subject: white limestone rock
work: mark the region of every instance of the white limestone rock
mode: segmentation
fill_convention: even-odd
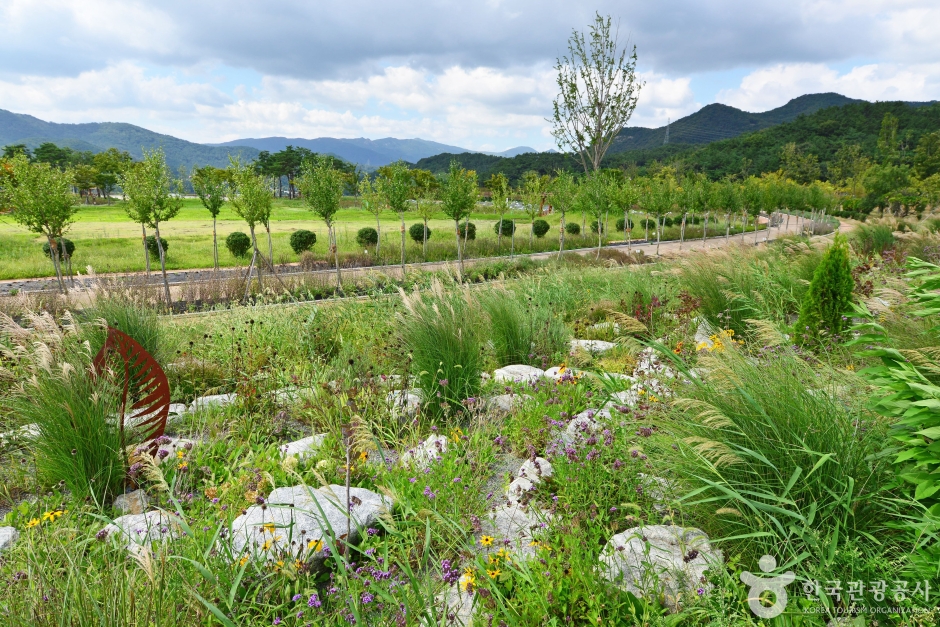
[[[598,355],[608,351],[616,347],[616,344],[611,342],[599,340],[573,339],[570,341],[571,351],[572,355],[577,349],[582,349],[593,355]]]
[[[552,476],[553,470],[551,463],[547,460],[541,457],[536,457],[534,460],[530,459],[526,460],[521,466],[518,475],[520,477],[525,477],[537,483],[543,479],[547,479]]]
[[[164,464],[167,460],[174,461],[180,459],[178,452],[183,450],[183,457],[185,457],[187,452],[196,446],[197,442],[188,438],[164,436],[163,443],[158,446],[158,457],[157,455],[158,464]],[[164,456],[159,454],[159,450],[165,450],[168,454]]]
[[[189,411],[193,413],[211,408],[220,408],[234,403],[237,397],[236,393],[228,393],[226,394],[212,395],[200,397],[196,399],[190,404]]]
[[[285,444],[279,447],[282,458],[293,456],[302,461],[307,458],[313,456],[322,444],[328,434],[318,434]]]
[[[149,500],[146,494],[143,490],[139,489],[123,494],[119,495],[114,499],[113,508],[123,514],[139,515],[145,512],[149,504]]]
[[[509,413],[527,400],[532,398],[531,396],[524,394],[503,394],[493,397],[489,402],[491,407],[503,412]]]
[[[606,408],[599,409],[601,410],[589,409],[584,411],[575,416],[568,424],[561,436],[561,440],[566,446],[572,444],[579,437],[588,437],[590,434],[601,430],[601,426],[599,421],[611,418],[610,410]]]
[[[9,548],[19,539],[19,532],[15,527],[9,526],[0,527],[0,552]]]
[[[39,437],[41,433],[39,426],[33,423],[25,425],[16,429],[0,434],[0,445],[5,445],[19,441],[32,441]]]
[[[389,392],[386,398],[390,405],[398,409],[407,415],[412,416],[416,414],[422,403],[422,392],[418,389],[410,390],[397,390]]]
[[[317,566],[322,563],[331,538],[343,539],[351,543],[358,541],[365,529],[376,522],[379,516],[391,510],[393,504],[390,498],[361,488],[350,488],[348,501],[345,487],[337,485],[316,489],[309,486],[298,485],[273,490],[264,505],[253,505],[232,522],[231,533],[227,539],[233,559],[249,558],[258,560],[271,561],[288,558],[299,559]],[[346,538],[348,525],[350,538]]]
[[[423,469],[429,466],[432,461],[446,454],[450,443],[446,437],[438,435],[432,435],[417,446],[407,451],[401,456],[400,461],[402,465],[419,469]]]
[[[510,502],[517,502],[522,501],[528,492],[532,491],[535,487],[535,483],[526,477],[517,477],[511,482],[506,491],[507,500]]]
[[[102,532],[106,537],[123,541],[128,551],[135,554],[140,552],[142,548],[154,542],[164,542],[177,537],[179,533],[179,522],[175,516],[162,510],[154,510],[143,514],[129,514],[118,517],[111,523],[104,527]]]
[[[708,537],[698,529],[666,525],[653,525],[633,528],[613,536],[605,547],[600,557],[604,576],[609,580],[624,586],[627,590],[640,597],[651,594],[655,596],[662,595],[670,609],[675,610],[681,597],[687,595],[695,595],[698,588],[707,588],[704,577],[706,569],[721,564],[723,554],[711,547]]]
[[[535,554],[535,548],[531,543],[534,539],[551,521],[551,515],[547,512],[541,511],[517,502],[511,502],[499,506],[492,510],[482,522],[482,534],[493,537],[494,541],[489,550],[497,550],[504,547],[513,552],[522,556],[529,556]]]
[[[493,376],[495,382],[502,382],[529,383],[537,381],[545,376],[545,371],[536,367],[519,364],[502,367],[494,371]]]

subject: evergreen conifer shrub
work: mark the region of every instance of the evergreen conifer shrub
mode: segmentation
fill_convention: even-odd
[[[818,342],[824,334],[830,337],[841,334],[847,326],[845,315],[849,311],[854,283],[849,260],[849,250],[846,238],[841,234],[837,234],[833,243],[826,252],[815,271],[808,290],[804,298],[796,325],[796,336],[799,342],[804,344]]]

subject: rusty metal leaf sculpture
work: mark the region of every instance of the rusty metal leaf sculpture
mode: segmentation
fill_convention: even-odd
[[[108,364],[108,357],[113,352],[118,358],[118,367],[123,366],[123,387],[120,408],[120,427],[122,440],[126,442],[126,429],[129,424],[142,443],[152,441],[164,434],[169,413],[170,399],[170,387],[165,373],[153,357],[135,340],[121,331],[109,326],[105,343],[94,359],[93,365],[96,373],[101,374]],[[128,409],[129,395],[136,399]]]

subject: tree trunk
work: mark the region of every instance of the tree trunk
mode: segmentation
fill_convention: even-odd
[[[160,237],[159,226],[159,221],[154,221],[155,235],[155,239],[160,261],[164,287],[165,297],[168,311],[172,311],[172,302],[168,282],[165,264],[165,256]]]
[[[253,269],[254,269],[258,251],[254,250],[252,256],[246,275],[245,282],[245,290],[243,298],[243,301],[247,300],[250,288],[251,277]]]
[[[214,266],[215,270],[219,270],[218,250],[217,241],[216,225],[217,221],[217,216],[213,215],[213,244],[214,262]]]
[[[459,225],[459,220],[455,220],[455,232],[457,249],[458,259],[458,269],[459,279],[462,284],[463,278],[463,262],[461,248],[460,244]]]
[[[511,251],[510,258],[513,259],[514,257],[514,244],[515,224],[513,220],[513,224],[511,236]]]
[[[328,236],[330,240],[330,244],[334,255],[334,261],[336,274],[337,290],[337,295],[342,295],[341,275],[338,257],[338,246],[336,232],[332,223],[328,225]]]
[[[424,223],[423,240],[422,246],[423,252],[423,259],[426,263],[427,259],[427,240],[428,230],[427,223],[429,222],[425,218],[423,222]]]
[[[376,227],[377,235],[377,239],[375,255],[381,265],[380,248],[381,239],[380,220],[378,213],[376,216],[377,229]]]
[[[253,247],[254,255],[258,257],[262,256],[258,247],[254,228],[253,225],[250,229],[250,235]],[[263,291],[263,284],[261,267],[261,263],[256,263],[255,268],[260,292]]]
[[[533,248],[534,228],[534,219],[530,221],[530,236],[529,240],[530,250],[529,252],[531,253]]]
[[[401,222],[400,230],[401,240],[401,258],[402,278],[403,282],[405,278],[406,254],[406,234],[405,223],[403,213],[399,214]]]
[[[745,237],[748,220],[747,221],[748,215],[745,211],[742,215],[742,244],[743,242]]]
[[[269,256],[268,261],[273,268],[273,246],[269,224],[265,224],[266,234],[267,232],[267,237],[269,252]]]
[[[150,267],[149,252],[147,248],[146,241],[146,231],[145,224],[141,222],[142,230],[142,242],[145,258],[145,267],[148,279],[149,279],[151,269]]]
[[[52,258],[57,279],[60,288],[63,294],[67,291],[61,272],[61,269],[59,261],[59,257],[58,244],[51,236],[47,235],[50,248],[50,255]]]
[[[709,213],[706,213],[704,217],[703,224],[703,235],[702,239],[703,245],[703,247],[707,238],[707,227],[709,215]]]
[[[759,214],[755,216],[754,225],[754,242],[756,246],[758,242],[758,222]]]
[[[561,214],[560,227],[560,244],[558,258],[560,261],[564,250],[565,226],[565,213],[563,210]]]
[[[657,234],[656,251],[656,255],[659,256],[659,250],[662,232],[662,226],[664,223],[665,215],[657,220]]]
[[[645,212],[644,227],[645,225],[645,238],[648,245],[649,242],[649,227],[648,223],[649,221],[649,212]]]
[[[500,214],[500,219],[498,223],[498,230],[497,234],[498,238],[498,246],[497,255],[501,254],[501,243],[503,224],[503,220],[504,216]]]
[[[730,227],[731,229],[730,213],[726,214],[726,242],[728,242],[730,238]]]
[[[596,255],[596,259],[599,259],[599,257],[602,245],[602,239],[603,235],[602,234],[603,224],[599,215],[597,220],[598,226],[598,242]]]
[[[463,255],[465,255],[469,232],[469,214],[465,220],[465,230],[463,248]],[[463,263],[461,260],[461,273],[463,270]],[[459,244],[459,236],[458,238],[458,246]]]
[[[682,218],[680,232],[680,244],[679,249],[681,252],[684,241],[684,237],[686,225],[686,215],[687,214],[683,213]]]

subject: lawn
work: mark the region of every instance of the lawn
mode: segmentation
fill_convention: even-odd
[[[111,205],[83,206],[67,235],[76,245],[72,268],[82,272],[90,265],[98,273],[141,271],[145,269],[140,226],[130,221],[122,209],[120,200]],[[161,225],[161,236],[168,241],[167,268],[171,270],[212,267],[212,219],[197,199],[187,199],[179,216]],[[41,253],[42,239],[26,232],[8,216],[0,216],[0,280],[54,276],[53,264]],[[356,207],[346,207],[338,212],[336,220],[340,255],[366,255],[372,264],[397,263],[400,259],[400,222],[396,214],[388,212],[381,214],[382,239],[380,260],[375,258],[373,249],[365,250],[356,243],[356,233],[363,227],[375,227],[375,217]],[[295,262],[300,259],[289,247],[289,235],[300,228],[317,233],[317,243],[312,251],[317,258],[326,259],[326,227],[299,201],[279,199],[274,203],[271,226],[275,264]],[[468,246],[468,256],[475,257],[510,253],[510,243],[506,237],[499,249],[494,226],[499,217],[487,212],[482,204],[470,219],[477,227],[477,242]],[[517,221],[515,252],[524,253],[557,249],[559,214],[543,217],[550,225],[549,233],[529,246],[529,225],[525,216],[517,211],[506,217]],[[429,260],[457,259],[452,222],[441,214],[430,221]],[[225,205],[218,218],[219,260],[222,267],[245,266],[248,260],[233,257],[224,246],[224,238],[234,231],[248,232],[247,226],[233,212],[230,205]],[[596,245],[596,236],[573,236],[566,234],[566,249]],[[422,247],[406,236],[407,259],[411,263],[423,261]],[[678,239],[678,226],[665,229],[664,239]],[[687,238],[701,237],[701,227],[689,225]],[[576,214],[568,217],[569,222],[590,224],[591,220]],[[266,253],[267,245],[263,230],[259,229],[259,247]],[[406,214],[406,229],[420,220],[414,215]],[[715,235],[724,233],[724,226],[711,224],[710,232]],[[612,230],[618,216],[611,215],[609,224]],[[642,230],[637,225],[633,235],[642,237]],[[635,213],[633,221],[639,223],[643,215]],[[622,239],[622,234],[612,234],[610,239]],[[160,266],[155,259],[151,268]]]

